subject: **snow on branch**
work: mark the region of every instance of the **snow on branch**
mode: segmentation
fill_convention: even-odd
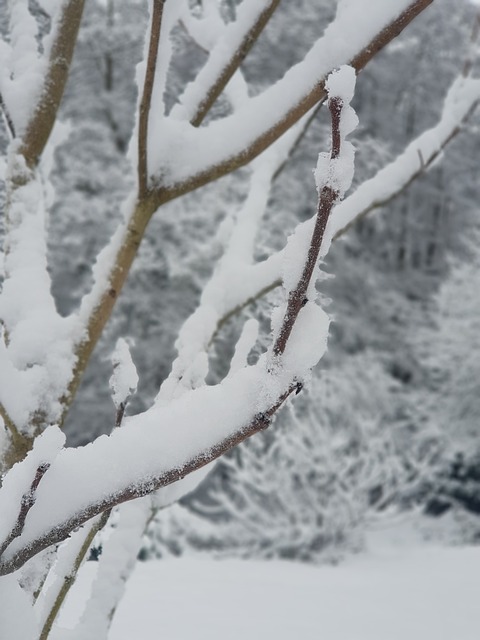
[[[78,343],[76,351],[77,363],[68,383],[68,391],[64,396],[64,416],[78,387],[82,374],[120,293],[150,218],[161,204],[216,179],[255,158],[325,97],[324,80],[332,68],[350,59],[358,71],[384,46],[407,26],[432,0],[398,0],[392,5],[377,1],[365,11],[366,0],[360,0],[352,8],[352,16],[339,10],[337,18],[302,63],[291,69],[280,82],[236,110],[234,115],[200,128],[166,115],[163,94],[172,51],[168,34],[184,13],[184,3],[167,2],[164,9],[148,127],[150,131],[147,142],[148,175],[158,186],[150,186],[143,198],[134,193],[125,206],[125,220],[99,259],[91,292],[83,300],[80,314],[84,328],[84,338]],[[144,78],[146,62],[138,67],[137,77]],[[263,266],[271,274],[270,262]]]
[[[194,17],[186,5],[181,15],[180,22],[194,43],[209,55],[226,28],[220,13],[220,7],[215,3],[211,3],[204,7],[204,15],[200,18]],[[224,88],[224,92],[231,105],[235,109],[249,99],[248,92],[248,86],[241,72],[238,68],[233,74]],[[173,112],[176,113],[178,109],[182,110],[183,106],[175,105]],[[183,102],[182,97],[179,97],[179,103]]]
[[[309,334],[318,338],[320,351],[324,346],[328,333],[328,318],[314,302],[316,295],[314,274],[322,248],[326,226],[333,208],[350,186],[353,176],[354,149],[352,144],[344,139],[357,126],[358,120],[355,113],[349,104],[353,96],[355,84],[355,70],[351,67],[342,67],[339,71],[332,73],[327,81],[328,103],[332,121],[332,145],[330,154],[319,154],[315,177],[319,199],[313,228],[308,235],[311,225],[299,225],[295,233],[290,237],[285,254],[285,272],[283,281],[288,298],[283,320],[278,330],[273,347],[273,356],[277,359],[285,354],[288,345],[290,353],[295,351],[289,341],[300,314],[302,315],[302,325],[310,326],[318,323],[317,328]],[[301,263],[298,257],[304,255],[303,247],[307,237],[308,243],[307,259]],[[307,319],[309,315],[315,316],[315,320]],[[315,351],[310,342],[310,351]],[[322,256],[327,252],[323,249]]]
[[[241,63],[263,30],[279,4],[279,0],[244,0],[238,10],[236,20],[229,23],[225,28],[210,52],[208,60],[193,82],[188,85],[180,101],[172,111],[172,116],[179,119],[187,119],[193,126],[198,127]]]
[[[14,571],[45,548],[66,538],[71,531],[91,518],[123,502],[143,496],[179,480],[209,463],[246,438],[269,426],[271,419],[292,393],[299,391],[299,383],[323,353],[326,336],[322,333],[312,348],[312,338],[319,329],[318,314],[326,315],[312,301],[306,309],[310,322],[315,321],[314,331],[304,332],[305,317],[300,319],[301,329],[294,334],[291,310],[287,306],[282,326],[291,325],[294,357],[288,357],[285,351],[274,350],[274,357],[284,356],[274,371],[265,356],[254,366],[242,368],[214,387],[203,386],[186,393],[165,407],[157,403],[144,413],[125,419],[122,427],[82,448],[63,450],[56,456],[37,491],[35,503],[30,510],[27,527],[20,536],[9,544],[0,560],[0,575]],[[313,297],[313,275],[321,242],[320,237],[333,202],[339,194],[332,185],[340,180],[344,147],[351,160],[344,137],[349,130],[341,125],[341,115],[346,106],[336,87],[332,87],[332,163],[324,177],[325,183],[320,192],[319,220],[308,246],[300,247],[295,259],[302,277],[296,288],[303,287],[308,272],[308,281],[305,289]],[[339,72],[345,83],[354,83],[354,69],[346,68]],[[288,336],[282,340],[288,344]]]
[[[24,529],[27,516],[35,502],[39,485],[51,463],[65,442],[65,437],[57,428],[52,427],[35,440],[33,449],[22,463],[15,466],[5,478],[0,491],[0,510],[2,517],[0,524],[0,557],[13,541],[21,535]]]
[[[172,365],[171,373],[163,383],[157,398],[157,402],[166,402],[187,390],[203,383],[208,372],[207,350],[223,319],[237,307],[238,301],[242,302],[257,293],[259,270],[268,271],[269,277],[263,272],[262,277],[270,280],[276,277],[280,269],[281,259],[263,262],[262,267],[254,264],[254,245],[258,227],[265,212],[273,180],[302,135],[311,118],[309,113],[252,163],[252,172],[248,195],[235,216],[235,220],[227,242],[225,250],[202,294],[200,304],[190,317],[184,322],[175,345],[178,355]]]
[[[45,214],[47,205],[43,186],[38,176],[28,169],[23,157],[14,155],[10,160],[6,183],[8,196],[6,215],[6,233],[4,243],[4,260],[5,278],[0,296],[0,317],[4,330],[0,344],[0,401],[12,423],[21,431],[31,431],[29,423],[35,413],[40,422],[38,410],[41,406],[45,421],[53,423],[57,420],[60,407],[58,399],[64,391],[74,363],[73,349],[78,327],[75,317],[63,318],[57,312],[55,302],[51,292],[51,281],[47,263],[47,248]],[[14,179],[21,174],[25,177],[25,184],[16,184]]]
[[[120,338],[117,342],[115,349],[112,355],[113,373],[109,381],[112,394],[112,398],[117,411],[116,420],[116,427],[121,425],[126,406],[131,395],[136,393],[138,382],[138,376],[137,371],[132,359],[128,343],[124,339]]]
[[[151,104],[156,71],[158,52],[164,5],[164,0],[154,0],[151,15],[150,40],[149,41],[147,61],[142,96],[139,107],[138,140],[138,188],[140,197],[145,196],[148,188],[148,172],[147,151],[148,129]]]
[[[251,161],[278,138],[312,107],[326,98],[325,79],[332,69],[349,64],[358,71],[364,67],[374,55],[402,31],[432,0],[399,0],[387,3],[382,0],[359,0],[348,5],[348,10],[340,3],[336,18],[302,61],[290,69],[281,80],[259,95],[251,99],[232,115],[212,122],[207,126],[199,128],[188,126],[172,117],[158,120],[152,130],[153,140],[162,142],[152,146],[151,169],[159,179],[158,200],[163,202],[207,183]]]
[[[451,86],[446,96],[440,120],[435,126],[423,133],[410,143],[404,152],[362,184],[350,195],[335,206],[326,228],[325,246],[342,235],[358,220],[376,209],[386,205],[426,171],[439,157],[448,144],[462,131],[462,127],[468,120],[476,108],[480,100],[480,79],[458,77]],[[218,320],[219,324],[251,302],[257,299],[273,288],[281,284],[281,274],[282,262],[285,248],[270,256],[265,260],[249,266],[248,275],[246,270],[242,272],[241,279],[255,285],[244,292],[240,286],[230,286],[231,296],[225,308],[223,316]]]
[[[53,20],[52,33],[42,59],[46,67],[41,83],[41,91],[37,101],[32,104],[32,112],[26,124],[25,129],[21,142],[20,151],[29,167],[34,167],[38,162],[47,142],[56,119],[57,113],[66,83],[76,41],[84,6],[84,0],[63,0],[56,9],[56,14]]]
[[[404,152],[370,179],[361,184],[354,193],[336,208],[327,232],[330,239],[339,236],[356,220],[365,215],[374,208],[383,206],[405,189],[434,163],[448,144],[460,131],[478,105],[480,98],[480,80],[462,77],[456,79],[446,95],[440,120],[436,126],[426,131],[408,145]]]

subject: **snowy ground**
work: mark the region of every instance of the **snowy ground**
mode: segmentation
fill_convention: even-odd
[[[384,536],[371,537],[368,551],[349,558],[338,566],[313,566],[282,562],[218,561],[190,558],[139,563],[111,629],[110,640],[186,640],[190,638],[214,640],[393,640],[480,640],[480,547],[454,547],[426,546],[410,540],[400,531],[396,539],[390,535],[386,544]],[[71,623],[77,612],[70,609],[64,612],[63,620]],[[95,568],[95,563],[88,563],[84,581]]]

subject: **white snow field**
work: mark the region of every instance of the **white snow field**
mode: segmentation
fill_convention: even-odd
[[[405,540],[400,531],[398,541],[370,540],[370,550],[351,556],[337,566],[316,566],[277,561],[265,562],[232,560],[216,561],[191,557],[138,563],[111,629],[109,640],[205,640],[480,640],[480,547],[441,547]],[[72,626],[80,611],[71,605],[61,615],[64,626]],[[79,596],[94,572],[96,563],[87,563],[79,586]]]

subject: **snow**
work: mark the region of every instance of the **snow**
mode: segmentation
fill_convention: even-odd
[[[26,592],[21,589],[14,575],[4,577],[0,579],[0,638],[7,640],[34,640],[39,637],[36,633],[36,626],[30,600]]]
[[[236,344],[234,354],[231,361],[229,374],[231,374],[246,366],[247,366],[247,359],[250,352],[257,340],[259,331],[259,323],[256,319],[252,318],[245,322],[240,336]]]
[[[420,155],[426,165],[435,156],[480,99],[480,81],[476,79],[458,78],[452,85],[446,97],[441,119],[434,127],[426,131],[408,145],[405,151],[371,178],[363,183],[351,194],[335,207],[328,222],[322,249],[322,255],[326,254],[333,239],[368,211],[394,196],[403,189],[421,168]],[[288,239],[287,247],[272,255],[268,259],[251,266],[248,281],[252,285],[248,291],[235,287],[231,287],[238,294],[235,300],[235,306],[256,295],[263,289],[267,288],[282,277],[287,288],[292,288],[300,275],[298,265],[295,273],[289,270],[294,267],[293,260],[285,257],[285,253],[294,256],[297,249],[288,245],[298,242],[299,248],[311,232],[313,222],[313,218],[301,224],[295,234]],[[246,275],[242,273],[242,280],[246,282]]]
[[[353,194],[336,207],[329,221],[326,232],[326,240],[331,240],[335,235],[348,226],[367,209],[376,203],[390,198],[405,186],[415,173],[422,169],[422,165],[430,162],[432,157],[436,154],[480,99],[480,80],[460,77],[456,79],[450,88],[445,100],[441,118],[436,126],[426,131],[412,142],[394,161],[383,168],[372,178],[361,184]]]
[[[340,99],[341,109],[339,126],[340,144],[340,151],[338,157],[332,158],[324,153],[319,154],[317,166],[314,172],[317,191],[320,195],[322,190],[326,185],[337,193],[337,199],[342,199],[352,183],[354,172],[354,157],[355,151],[353,145],[346,140],[346,136],[354,130],[358,124],[358,117],[349,103],[353,98],[356,80],[355,70],[351,66],[344,65],[339,69],[332,72],[327,79],[326,88],[329,98],[329,106],[333,99]],[[323,251],[322,256],[327,252]]]
[[[36,438],[32,449],[28,454],[24,461],[13,466],[10,472],[6,475],[0,488],[0,512],[2,516],[0,523],[0,546],[12,531],[19,515],[19,507],[22,501],[22,496],[29,493],[38,468],[45,464],[50,464],[64,444],[65,436],[58,427],[50,426],[40,436]]]
[[[102,638],[106,636],[110,623],[111,615],[123,595],[127,581],[134,568],[141,545],[146,521],[150,515],[150,498],[146,497],[121,506],[117,511],[118,519],[102,552],[90,596],[76,631],[76,640],[88,640],[92,638]]]
[[[259,389],[275,387],[275,382],[261,365],[241,370],[215,387],[203,387],[190,391],[177,400],[172,401],[168,407],[154,406],[145,412],[126,419],[121,429],[116,430],[109,436],[101,436],[85,447],[63,449],[54,460],[39,486],[36,501],[29,513],[24,533],[13,542],[5,553],[5,561],[14,557],[17,551],[82,511],[89,505],[98,504],[128,487],[151,488],[152,480],[173,469],[181,469],[185,463],[198,457],[203,461],[211,448],[228,437],[242,432],[257,412],[268,410],[267,393],[259,398]]]
[[[194,81],[188,84],[180,101],[172,110],[171,117],[182,120],[192,120],[204,100],[208,95],[211,88],[216,82],[245,38],[246,34],[252,29],[259,17],[271,4],[271,0],[244,0],[237,10],[236,20],[231,22],[223,29],[211,51],[207,62],[197,75]],[[211,30],[211,23],[207,23],[207,28]],[[209,37],[204,39],[208,41]]]
[[[108,640],[129,640],[134,637],[151,640],[161,637],[177,640],[193,637],[207,640],[259,640],[300,638],[307,640],[477,640],[480,623],[478,596],[480,585],[480,547],[450,548],[423,545],[409,540],[400,545],[377,541],[367,552],[350,558],[338,566],[311,566],[284,562],[232,561],[214,561],[190,557],[138,563],[114,620]],[[73,625],[81,612],[82,602],[96,568],[95,563],[88,563],[75,588],[76,596],[61,615],[60,623],[66,627]]]
[[[3,43],[2,50],[2,63],[0,67],[0,91],[5,102],[8,112],[14,123],[17,135],[25,130],[41,90],[46,67],[45,58],[39,58],[36,38],[38,26],[26,3],[16,0],[11,0],[10,5],[10,47]]]
[[[30,413],[41,406],[48,420],[55,422],[61,409],[57,400],[63,393],[75,362],[73,353],[74,343],[82,331],[76,317],[62,318],[57,312],[54,299],[51,293],[51,280],[48,272],[45,230],[45,206],[43,186],[38,176],[30,175],[21,157],[12,153],[9,161],[12,175],[24,175],[28,178],[27,183],[11,190],[8,223],[8,235],[5,241],[4,264],[6,276],[0,296],[0,313],[8,338],[8,344],[0,344],[0,400],[15,423],[22,428],[28,420]]]
[[[117,409],[123,404],[124,405],[130,396],[136,392],[138,381],[138,376],[137,371],[132,359],[129,346],[125,339],[119,338],[117,341],[116,346],[111,358],[113,366],[113,373],[109,382],[113,401]]]
[[[261,135],[272,128],[272,122],[281,120],[332,70],[350,62],[381,30],[410,6],[412,0],[398,0],[386,3],[382,0],[355,0],[346,11],[344,5],[339,5],[337,17],[326,30],[323,37],[312,47],[302,62],[292,67],[281,80],[259,95],[250,99],[230,116],[212,122],[207,126],[196,128],[173,118],[159,118],[151,124],[152,142],[149,146],[150,171],[161,178],[165,186],[185,181],[191,177],[243,152]]]

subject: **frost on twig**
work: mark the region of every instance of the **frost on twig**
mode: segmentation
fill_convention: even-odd
[[[137,371],[132,359],[129,346],[125,339],[121,338],[117,341],[116,346],[111,358],[113,366],[113,372],[109,381],[112,398],[117,411],[115,425],[117,428],[121,424],[127,403],[131,395],[136,393],[138,382],[138,376]]]

